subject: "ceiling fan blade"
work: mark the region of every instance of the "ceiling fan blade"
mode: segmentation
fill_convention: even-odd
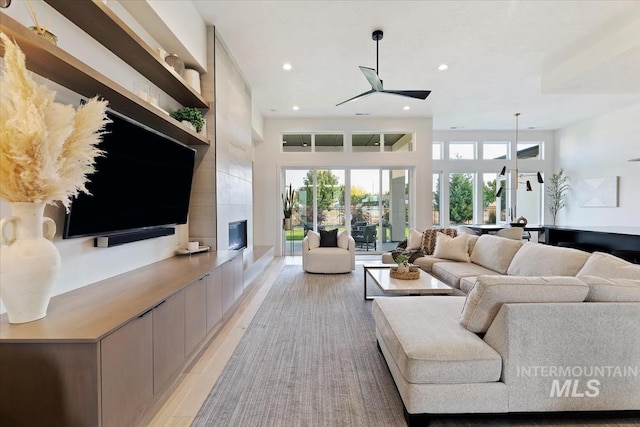
[[[416,90],[381,90],[381,92],[399,95],[423,100],[427,98],[432,91]]]
[[[378,91],[383,91],[383,84],[379,77],[374,69],[362,66],[359,67],[371,85],[373,90]]]
[[[335,105],[338,106],[354,100],[365,97],[372,94],[378,92],[376,91],[372,89],[372,90],[367,91],[360,94],[356,96],[346,100]]]

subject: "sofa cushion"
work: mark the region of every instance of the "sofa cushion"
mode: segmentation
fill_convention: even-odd
[[[449,261],[444,259],[443,259],[432,256],[423,256],[425,257],[420,257],[414,260],[412,264],[416,265],[426,272],[432,273],[433,265],[436,263]]]
[[[485,234],[478,239],[471,255],[471,262],[492,270],[501,274],[506,274],[514,256],[524,243],[520,240],[516,240]]]
[[[471,255],[474,249],[477,242],[480,237],[479,235],[471,235],[467,234],[468,245],[468,249],[469,255]]]
[[[347,230],[343,230],[337,234],[337,245],[339,248],[348,249],[349,241],[349,234]]]
[[[478,265],[471,263],[454,262],[450,261],[446,261],[435,263],[432,268],[432,273],[450,286],[457,288],[460,288],[460,280],[464,277],[484,275],[496,275],[494,271]]]
[[[433,255],[434,257],[457,261],[466,262],[470,261],[468,250],[468,242],[467,235],[462,234],[454,238],[442,233],[438,233],[437,236],[436,244]]]
[[[320,230],[320,247],[337,247],[338,245],[337,235],[338,229],[334,229],[332,230]]]
[[[309,248],[311,250],[320,247],[320,234],[310,229],[307,233]]]
[[[593,276],[583,276],[579,279],[589,285],[589,292],[585,300],[591,302],[640,302],[640,279],[636,280],[632,279],[609,279]]]
[[[518,276],[575,276],[585,263],[591,254],[580,250],[547,245],[531,242],[527,242],[515,254],[506,274]]]
[[[460,326],[456,318],[464,303],[464,297],[442,296],[440,297],[408,297],[375,299],[372,310],[378,334],[382,337],[404,379],[413,384],[455,384],[497,382],[500,378],[502,362],[500,355],[479,337]]]
[[[464,306],[459,318],[460,324],[472,332],[481,333],[486,332],[491,323],[504,303],[547,302],[583,302],[589,291],[589,286],[577,278],[560,276],[538,277],[506,276],[479,276],[474,286],[466,298]]]
[[[447,235],[453,237],[457,237],[457,230],[450,228],[443,228],[441,229],[428,229],[424,231],[422,235],[421,252],[425,255],[432,255],[435,248],[436,243],[437,239],[437,235],[439,232]]]
[[[466,294],[468,294],[474,286],[477,279],[477,276],[467,276],[469,277],[464,277],[460,279],[460,290],[464,292]]]
[[[587,276],[594,276],[608,278],[640,279],[640,265],[633,264],[622,259],[606,253],[600,252],[594,252],[588,259],[577,274],[578,277]]]
[[[423,232],[420,231],[414,228],[409,230],[409,235],[407,241],[406,250],[420,250],[422,242]]]

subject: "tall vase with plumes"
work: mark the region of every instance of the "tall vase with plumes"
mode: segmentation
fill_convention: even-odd
[[[8,315],[9,322],[14,324],[30,322],[45,317],[54,283],[60,271],[61,261],[58,249],[51,241],[55,234],[56,226],[52,219],[44,216],[45,203],[16,202],[11,204],[12,216],[1,219],[0,224],[2,243],[0,250],[0,294]]]

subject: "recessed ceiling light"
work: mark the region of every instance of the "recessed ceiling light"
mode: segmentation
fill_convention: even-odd
[[[448,69],[448,65],[446,64],[442,64],[438,66],[438,70],[443,71]]]
[[[458,128],[457,126],[451,126],[450,129],[454,130]]]
[[[534,126],[530,126],[529,125],[528,129],[532,130],[537,128]]]
[[[295,105],[291,108],[295,111],[299,110],[299,107],[296,105]]]
[[[405,106],[404,105],[403,110],[407,111],[405,110],[410,110],[410,106]]]
[[[288,71],[292,69],[292,65],[289,63],[284,63],[282,67],[284,69],[282,70]]]

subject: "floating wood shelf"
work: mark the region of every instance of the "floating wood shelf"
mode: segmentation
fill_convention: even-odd
[[[7,15],[0,12],[0,30],[16,41],[26,56],[26,65],[29,70],[88,98],[98,95],[109,101],[109,107],[135,120],[183,143],[191,145],[210,145],[209,139],[187,128],[160,109],[150,104],[128,90],[77,59],[65,51],[47,41]],[[4,47],[0,45],[0,53],[4,58]],[[78,6],[85,2],[73,2]]]
[[[158,53],[146,43],[100,0],[88,1],[66,0],[44,0],[51,6],[104,46],[139,72],[174,99],[184,106],[206,109],[210,108],[208,103],[178,74],[171,67],[158,57]]]

